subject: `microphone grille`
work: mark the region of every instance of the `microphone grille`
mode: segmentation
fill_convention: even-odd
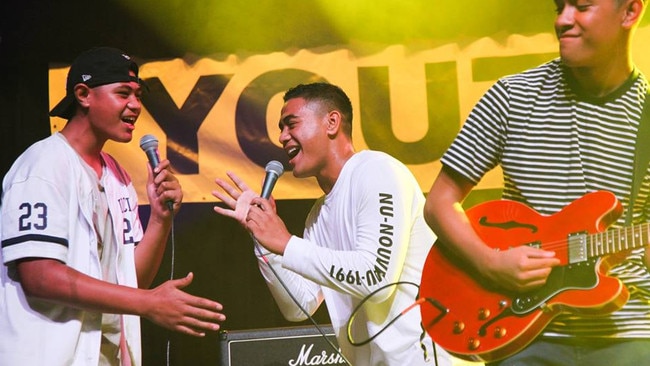
[[[268,162],[265,168],[266,173],[267,172],[272,172],[278,175],[278,177],[282,175],[284,171],[284,167],[283,166],[279,161],[273,160],[269,162]]]
[[[158,141],[156,137],[150,134],[148,134],[141,137],[140,142],[140,148],[145,151],[151,148],[157,149],[158,147]]]

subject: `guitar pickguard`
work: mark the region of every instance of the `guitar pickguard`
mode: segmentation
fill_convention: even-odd
[[[513,297],[511,307],[513,313],[519,315],[525,314],[543,306],[549,300],[564,291],[571,290],[583,290],[592,289],[597,286],[598,280],[595,268],[598,259],[592,259],[586,261],[565,266],[560,266],[553,268],[547,280],[546,285],[537,290],[519,295]]]

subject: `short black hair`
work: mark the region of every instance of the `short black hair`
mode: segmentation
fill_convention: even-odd
[[[322,106],[326,107],[328,111],[337,110],[342,114],[343,126],[344,132],[351,137],[352,128],[353,112],[352,105],[349,98],[341,88],[333,84],[322,82],[316,82],[308,84],[300,84],[288,90],[284,95],[283,99],[286,103],[289,99],[302,98],[309,102],[316,101],[320,102]]]

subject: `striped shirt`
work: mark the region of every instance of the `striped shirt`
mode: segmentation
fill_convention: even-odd
[[[497,165],[501,165],[504,178],[503,198],[522,202],[543,214],[553,214],[588,192],[603,190],[613,192],[625,208],[629,204],[634,166],[635,139],[649,83],[637,69],[622,86],[606,97],[597,99],[585,96],[557,58],[534,69],[499,79],[484,95],[471,112],[456,139],[442,158],[442,163],[475,183]],[[644,249],[637,249],[623,262],[612,269],[609,274],[620,279],[627,285],[632,297],[622,309],[606,316],[588,317],[566,314],[557,317],[545,330],[544,336],[580,336],[634,338],[650,338],[650,274],[643,262]],[[633,222],[638,223],[648,221],[650,181],[650,174],[646,173],[633,209]],[[626,218],[623,214],[614,226],[622,226]]]

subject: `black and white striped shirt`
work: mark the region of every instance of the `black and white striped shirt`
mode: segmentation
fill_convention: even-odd
[[[504,176],[503,198],[522,202],[543,214],[553,214],[588,192],[604,190],[613,192],[625,208],[629,202],[634,165],[635,139],[648,88],[648,81],[636,70],[626,83],[605,98],[597,99],[586,97],[565,70],[560,61],[556,59],[533,69],[500,79],[484,95],[471,112],[457,137],[441,160],[443,164],[476,183],[492,168],[501,165]],[[608,316],[582,318],[574,315],[560,315],[547,327],[544,334],[551,336],[578,336],[650,338],[650,274],[642,261],[643,249],[639,249],[611,271],[610,275],[620,278],[631,290],[631,298],[622,309]],[[649,206],[650,174],[646,173],[633,212],[635,223],[648,221]],[[623,226],[625,214],[621,216],[615,226]]]

